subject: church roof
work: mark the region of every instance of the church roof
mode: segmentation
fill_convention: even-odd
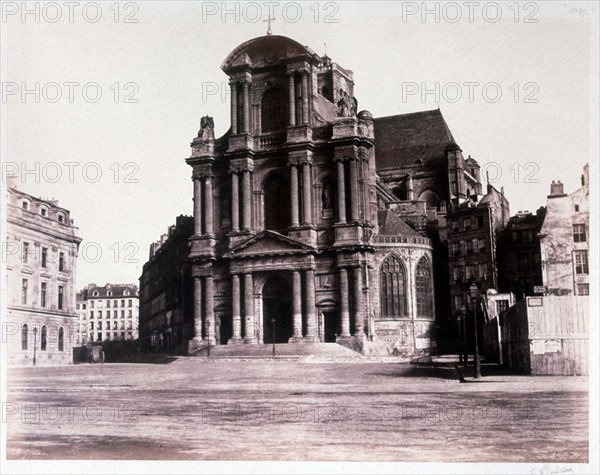
[[[222,64],[220,68],[226,72],[232,68],[248,66],[257,67],[268,65],[288,58],[305,57],[311,57],[320,61],[321,59],[314,51],[292,39],[284,36],[276,35],[266,35],[249,40],[236,47],[227,57]]]
[[[445,163],[446,157],[445,152],[447,145],[455,143],[452,135],[440,110],[435,109],[427,111],[384,117],[374,119],[374,130],[376,153],[376,163],[377,169],[383,169],[395,167],[412,166],[417,164],[436,165]]]
[[[398,217],[395,213],[390,210],[379,210],[378,215],[379,235],[391,235],[414,236],[420,236],[419,234]]]

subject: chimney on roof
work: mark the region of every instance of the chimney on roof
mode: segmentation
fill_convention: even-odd
[[[554,180],[553,180],[550,187],[550,193],[549,198],[565,196],[563,183],[559,180],[555,182]]]
[[[16,191],[17,187],[18,179],[17,175],[7,175],[6,178],[7,188],[15,189]]]

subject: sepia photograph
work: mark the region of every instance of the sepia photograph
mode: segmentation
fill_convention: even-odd
[[[1,469],[4,474],[236,473],[595,474],[599,472],[599,386],[598,211],[600,4],[594,1],[126,1],[1,1],[0,41],[1,287]]]

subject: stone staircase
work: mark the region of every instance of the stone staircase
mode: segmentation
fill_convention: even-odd
[[[313,357],[329,359],[346,358],[363,358],[360,354],[336,343],[296,343],[292,344],[275,344],[275,351],[276,358],[293,360],[302,359]],[[270,359],[273,355],[273,344],[241,344],[239,345],[218,345],[205,348],[195,356],[226,359]]]

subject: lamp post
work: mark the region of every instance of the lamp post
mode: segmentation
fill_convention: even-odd
[[[462,323],[461,332],[461,341],[462,345],[461,347],[463,363],[465,367],[468,365],[468,356],[466,336],[466,309],[464,305],[461,306]]]
[[[473,307],[475,340],[474,371],[474,378],[477,379],[481,378],[481,371],[479,351],[478,344],[478,336],[477,313],[477,305],[478,289],[474,282],[469,288],[470,295],[473,301]]]
[[[34,343],[33,362],[33,366],[37,365],[36,364],[36,357],[37,339],[37,327],[34,327],[33,331],[34,335]]]
[[[272,329],[272,356],[274,359],[276,355],[275,336],[275,325],[276,321],[275,318],[273,318],[271,319]]]
[[[210,348],[211,344],[210,331],[210,325],[211,323],[208,319],[206,323],[207,325],[207,339],[208,343],[207,350],[207,357],[210,357]]]

